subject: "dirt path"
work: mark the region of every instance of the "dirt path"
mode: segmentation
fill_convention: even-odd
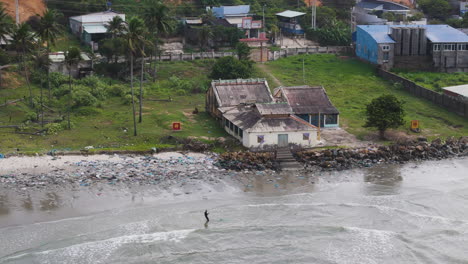
[[[268,68],[264,63],[257,63],[257,67],[266,74],[279,86],[284,86],[282,82],[274,76]]]

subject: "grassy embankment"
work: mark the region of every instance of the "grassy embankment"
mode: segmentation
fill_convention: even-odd
[[[418,98],[406,92],[402,88],[376,76],[374,67],[351,58],[342,59],[334,55],[324,54],[321,55],[313,55],[297,56],[281,59],[277,61],[265,63],[265,67],[278,79],[285,85],[303,85],[302,68],[302,59],[305,58],[305,84],[312,85],[323,85],[333,103],[340,111],[340,120],[341,126],[351,133],[357,135],[359,139],[375,138],[376,132],[363,127],[365,120],[365,106],[374,98],[384,94],[392,94],[405,101],[406,118],[406,125],[397,130],[410,134],[414,134],[409,130],[410,120],[419,120],[422,131],[421,135],[431,138],[453,136],[468,136],[468,120],[454,114],[423,99]]]
[[[150,82],[145,85],[145,99],[165,99],[172,98],[171,102],[154,101],[144,100],[143,123],[138,125],[138,136],[134,138],[131,109],[131,105],[125,104],[123,98],[110,96],[96,107],[97,113],[87,116],[73,114],[71,119],[75,127],[70,130],[64,130],[52,135],[24,135],[14,133],[14,129],[7,128],[0,128],[0,153],[13,153],[18,147],[22,153],[48,152],[53,149],[64,150],[79,150],[86,146],[92,146],[104,149],[119,150],[147,150],[153,147],[172,147],[159,140],[163,137],[170,135],[180,137],[196,137],[202,140],[211,140],[217,137],[223,137],[227,135],[212,118],[204,112],[204,91],[194,94],[188,91],[175,91],[167,80],[172,76],[176,76],[182,80],[189,80],[207,84],[212,61],[181,62],[165,62],[159,64],[158,80],[155,85]],[[28,96],[28,90],[22,77],[14,73],[7,73],[9,76],[6,85],[0,89],[1,103]],[[31,111],[23,102],[5,107],[0,107],[0,126],[21,124],[25,120],[27,113]],[[171,125],[173,121],[182,121],[182,132],[171,132]],[[33,93],[38,98],[40,91],[38,87],[33,84]],[[196,107],[201,112],[196,115],[191,114]]]
[[[468,73],[450,73],[428,72],[419,72],[399,70],[395,70],[394,72],[399,75],[418,84],[419,85],[428,89],[438,92],[442,93],[442,88],[450,86],[462,85],[468,83]]]

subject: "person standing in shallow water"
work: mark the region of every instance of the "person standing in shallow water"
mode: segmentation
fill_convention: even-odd
[[[204,215],[206,219],[206,223],[210,222],[209,221],[209,217],[208,219],[209,212],[208,214],[207,210],[205,210]]]

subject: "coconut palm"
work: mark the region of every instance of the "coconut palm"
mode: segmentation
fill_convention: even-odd
[[[79,48],[75,47],[70,47],[66,53],[65,51],[65,62],[67,66],[69,73],[69,97],[67,115],[68,127],[69,131],[71,129],[70,114],[71,110],[72,94],[72,82],[71,78],[72,72],[73,67],[77,65],[79,62],[81,58],[81,52]]]
[[[29,80],[28,68],[26,62],[26,54],[33,50],[35,41],[34,36],[29,25],[25,23],[22,23],[17,25],[15,30],[11,36],[12,38],[11,43],[12,47],[14,47],[17,52],[21,54],[21,62],[23,67],[25,79],[29,90],[29,95],[30,106],[33,107],[33,98],[32,89]]]
[[[4,42],[7,43],[8,39],[8,38],[12,33],[14,29],[14,25],[13,21],[9,15],[8,15],[6,10],[3,6],[1,2],[0,3],[0,42]]]
[[[40,18],[39,23],[38,35],[42,43],[46,43],[46,48],[48,55],[50,52],[50,47],[55,45],[55,42],[57,38],[62,31],[62,26],[57,22],[58,14],[53,10],[46,9],[42,17]],[[47,68],[47,84],[49,100],[51,98],[50,79],[50,72]]]
[[[153,41],[153,52],[154,60],[153,77],[153,81],[157,80],[156,79],[157,68],[156,67],[156,61],[158,46],[159,37],[170,32],[174,29],[174,19],[175,18],[171,17],[169,8],[162,2],[159,0],[147,0],[145,9],[144,20],[147,27],[152,35]]]
[[[106,25],[105,26],[107,30],[107,33],[110,34],[112,39],[114,39],[120,36],[123,32],[125,28],[125,24],[123,19],[119,16],[114,16],[110,22]]]
[[[146,33],[146,29],[143,20],[137,17],[132,17],[126,24],[125,31],[123,37],[125,41],[129,55],[130,61],[130,75],[132,103],[132,107],[134,127],[134,136],[137,136],[136,115],[135,104],[133,79],[134,75],[134,59],[135,55],[139,53],[144,56],[143,48],[145,41],[144,37]]]
[[[14,29],[14,25],[13,21],[8,15],[5,8],[3,7],[1,1],[0,3],[0,43],[8,43],[9,38],[11,35]],[[0,67],[0,87],[2,78],[1,75],[2,67]]]

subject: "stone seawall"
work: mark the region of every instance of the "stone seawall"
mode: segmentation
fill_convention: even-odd
[[[305,164],[307,169],[340,170],[363,167],[368,167],[382,163],[402,163],[412,161],[438,159],[442,159],[454,157],[468,156],[468,137],[463,137],[458,139],[453,138],[449,138],[445,141],[437,139],[429,143],[423,139],[415,142],[414,141],[394,144],[389,146],[369,146],[364,148],[346,149],[331,149],[318,151],[310,150],[299,151],[295,153],[296,159]]]

